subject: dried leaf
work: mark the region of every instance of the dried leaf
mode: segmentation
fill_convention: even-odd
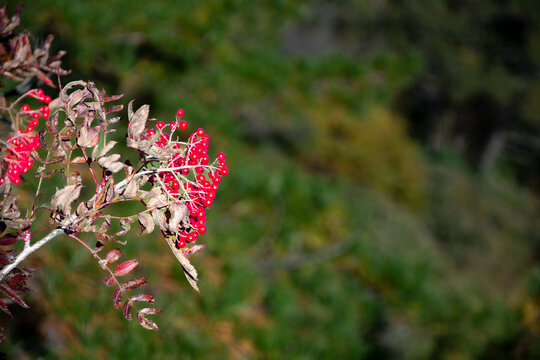
[[[132,305],[131,301],[127,300],[126,300],[123,306],[123,314],[126,319],[126,320],[131,321],[132,317],[131,313]]]
[[[64,162],[65,158],[65,155],[58,155],[53,157],[48,160],[47,159],[46,165],[50,165],[62,162]]]
[[[71,207],[71,203],[79,197],[82,186],[80,182],[75,184],[69,185],[57,191],[53,197],[51,201],[52,207],[55,209],[61,209],[66,214],[70,213]]]
[[[117,161],[121,156],[120,154],[114,154],[109,156],[103,157],[98,157],[98,165],[109,170],[114,173],[118,172],[119,171],[125,167],[125,164]]]
[[[25,308],[29,308],[29,306],[24,302],[20,296],[15,293],[12,289],[5,285],[0,283],[0,291],[13,300],[18,303],[21,307]]]
[[[138,220],[141,226],[141,234],[147,233],[148,234],[154,231],[154,221],[152,217],[149,213],[145,212],[138,214]]]
[[[97,157],[99,158],[104,156],[118,143],[115,141],[110,141],[99,151],[99,155]],[[93,155],[92,157],[95,159],[95,158]]]
[[[122,236],[127,233],[130,229],[130,224],[134,222],[134,219],[132,218],[126,217],[128,218],[124,218],[120,219],[120,224],[122,228],[122,230],[118,232],[117,232],[112,236],[117,237]]]
[[[205,247],[205,245],[203,244],[196,244],[198,245],[194,245],[188,248],[185,248],[181,250],[183,254],[186,258],[188,258],[198,252],[203,250]]]
[[[145,294],[139,294],[132,296],[130,299],[130,301],[134,302],[135,301],[139,301],[143,302],[154,303],[155,300],[153,296]]]
[[[107,169],[114,173],[116,173],[122,170],[125,166],[125,164],[121,162],[115,162],[107,166],[105,166]]]
[[[130,272],[137,267],[138,263],[139,263],[137,259],[132,259],[123,262],[116,267],[113,273],[117,276],[124,276],[128,274]]]
[[[119,309],[123,300],[121,289],[116,289],[113,294],[113,304],[115,309]]]
[[[161,211],[157,210],[150,212],[152,213],[152,217],[154,221],[162,231],[168,231],[168,229],[167,220],[165,214]]]
[[[76,157],[71,160],[71,164],[81,164],[86,163],[86,161],[84,157],[80,156],[79,156],[77,157]]]
[[[189,216],[189,210],[185,204],[173,203],[168,209],[171,215],[168,223],[170,231],[177,234],[179,226],[183,219]]]
[[[111,264],[118,260],[120,258],[121,254],[121,250],[119,249],[113,249],[115,250],[111,250],[105,257],[105,261],[106,259],[107,263]]]
[[[159,331],[159,329],[156,323],[153,321],[143,316],[139,313],[137,315],[137,319],[140,325],[146,329],[150,330]],[[159,312],[155,312],[158,314],[159,314]]]
[[[100,138],[100,128],[98,127],[88,128],[83,126],[80,130],[79,135],[77,140],[77,144],[81,147],[92,147],[96,146],[99,142]]]
[[[196,283],[198,280],[198,275],[196,269],[192,265],[188,259],[184,256],[181,250],[177,249],[172,239],[165,239],[170,248],[173,253],[180,263],[183,268],[185,276],[192,287],[198,292],[200,292]]]
[[[137,181],[135,180],[137,179],[134,179],[130,181],[126,187],[123,193],[123,196],[128,199],[134,198],[136,196],[139,189],[139,186]]]
[[[122,288],[126,291],[131,291],[138,288],[146,285],[147,284],[147,280],[145,277],[142,277],[138,278],[132,279],[123,284],[122,283]]]
[[[128,137],[132,139],[139,140],[140,135],[144,133],[149,112],[149,105],[142,105],[133,115],[132,105],[133,101],[130,101],[128,108],[128,116],[129,120],[128,131]]]

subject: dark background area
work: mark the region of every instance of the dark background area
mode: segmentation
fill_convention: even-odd
[[[124,92],[126,101],[151,105],[151,116],[169,122],[179,106],[184,109],[192,131],[201,126],[211,136],[210,152],[225,151],[230,171],[208,216],[205,253],[192,258],[201,278],[201,294],[194,294],[162,238],[127,236],[123,254],[141,259],[141,268],[163,313],[157,319],[161,333],[150,333],[125,320],[112,306],[112,291],[101,284],[102,271],[83,248],[66,239],[54,241],[27,260],[37,269],[28,302],[33,308],[16,310],[14,320],[1,318],[9,337],[1,347],[14,358],[199,358],[532,359],[540,357],[540,166],[540,2],[532,0],[302,1],[49,1],[25,1],[20,28],[28,28],[38,43],[52,32],[55,50],[67,49],[63,67],[73,71],[61,81],[91,80],[111,94]],[[9,1],[10,13],[17,3]]]

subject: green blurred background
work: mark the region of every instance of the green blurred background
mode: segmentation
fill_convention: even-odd
[[[150,278],[147,293],[154,294],[163,313],[156,318],[162,332],[155,334],[125,320],[112,306],[112,290],[101,284],[102,271],[85,249],[67,239],[56,240],[27,260],[37,269],[28,301],[32,310],[14,309],[15,319],[1,318],[9,336],[2,350],[13,358],[120,359],[260,358],[277,359],[477,359],[540,358],[540,4],[537,0],[491,1],[440,0],[244,1],[240,0],[96,1],[51,0],[23,2],[22,27],[30,29],[38,42],[50,33],[55,34],[54,48],[67,50],[64,67],[73,71],[62,83],[77,79],[90,80],[109,91],[151,106],[151,116],[170,122],[178,106],[184,108],[192,130],[202,126],[211,137],[211,152],[225,151],[230,170],[208,215],[205,253],[192,257],[201,277],[201,294],[194,293],[162,238],[125,235],[124,257],[141,259],[140,273]],[[17,2],[8,1],[11,14]]]

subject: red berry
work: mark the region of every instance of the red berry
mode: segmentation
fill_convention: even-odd
[[[188,125],[189,124],[185,121],[180,121],[178,124],[179,128],[182,130],[183,130],[187,129]]]
[[[171,121],[169,124],[169,126],[171,130],[175,130],[176,129],[178,125],[176,121]]]
[[[162,121],[158,121],[156,125],[156,126],[158,129],[162,129],[165,125],[166,124]]]
[[[36,89],[36,92],[38,96],[43,96],[44,94],[43,90],[41,89]]]
[[[218,169],[220,174],[220,175],[225,176],[228,174],[228,169],[226,167],[222,167]]]
[[[173,190],[178,191],[180,187],[180,185],[178,181],[177,180],[173,180],[171,186]]]
[[[194,232],[192,232],[188,234],[187,240],[188,242],[192,242],[196,240],[198,238],[198,234]]]
[[[48,104],[50,103],[52,99],[51,98],[50,96],[45,96],[44,98],[44,102]]]
[[[204,225],[200,225],[198,231],[198,233],[202,235],[202,234],[206,233],[206,226]]]
[[[29,111],[30,109],[29,105],[25,104],[23,104],[21,109],[23,110],[21,111]]]
[[[176,115],[179,117],[183,117],[184,115],[184,110],[180,108],[180,109],[177,110]]]
[[[202,137],[204,134],[204,130],[201,128],[199,128],[196,133],[199,137]]]
[[[186,245],[186,239],[180,238],[179,237],[176,243],[177,247],[182,248],[184,248]]]
[[[37,120],[38,119],[42,116],[37,112],[36,112],[32,114],[33,118]]]
[[[225,160],[225,154],[223,152],[219,152],[217,155],[217,159],[220,160]]]

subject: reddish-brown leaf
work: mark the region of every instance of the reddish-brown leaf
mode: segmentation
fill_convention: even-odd
[[[0,246],[8,246],[13,244],[17,241],[19,240],[17,234],[6,234],[0,238]]]
[[[126,283],[122,284],[122,288],[126,290],[127,291],[131,291],[135,289],[146,285],[147,283],[147,279],[144,277],[139,277],[141,278],[137,278],[127,281]]]
[[[150,330],[159,331],[159,329],[156,323],[153,321],[145,317],[139,313],[137,315],[137,319],[140,325],[146,329]]]
[[[6,313],[12,317],[12,315],[9,310],[6,304],[1,300],[0,301],[0,308]]]
[[[116,261],[120,258],[121,254],[121,250],[119,249],[115,249],[111,251],[105,256],[105,258],[109,264],[110,264]]]
[[[130,298],[131,301],[141,301],[145,302],[154,303],[154,299],[155,300],[153,296],[145,294],[137,294],[139,295],[135,295]]]
[[[29,308],[29,306],[11,289],[7,286],[3,284],[0,284],[0,291],[1,291],[7,296],[16,302],[22,307],[27,308]]]
[[[113,273],[117,276],[124,276],[128,274],[130,272],[137,267],[138,263],[139,263],[137,259],[132,259],[123,262],[116,267]]]
[[[107,110],[107,114],[109,114],[115,112],[121,111],[123,109],[123,105],[112,105],[114,106],[110,106]]]
[[[103,278],[103,280],[104,284],[108,287],[112,286],[112,285],[114,282],[114,278],[111,276],[107,276]]]
[[[113,294],[113,304],[115,309],[119,309],[122,303],[123,299],[122,292],[121,294],[121,289],[116,289]]]
[[[27,281],[31,275],[31,271],[23,270],[16,268],[11,271],[11,272],[6,278],[7,285],[13,290],[17,293],[22,294],[20,293],[24,293],[31,292],[27,285]]]
[[[127,319],[125,320],[131,321],[132,317],[131,312],[132,306],[132,302],[131,304],[130,300],[126,300],[124,304],[122,309],[124,317]]]

